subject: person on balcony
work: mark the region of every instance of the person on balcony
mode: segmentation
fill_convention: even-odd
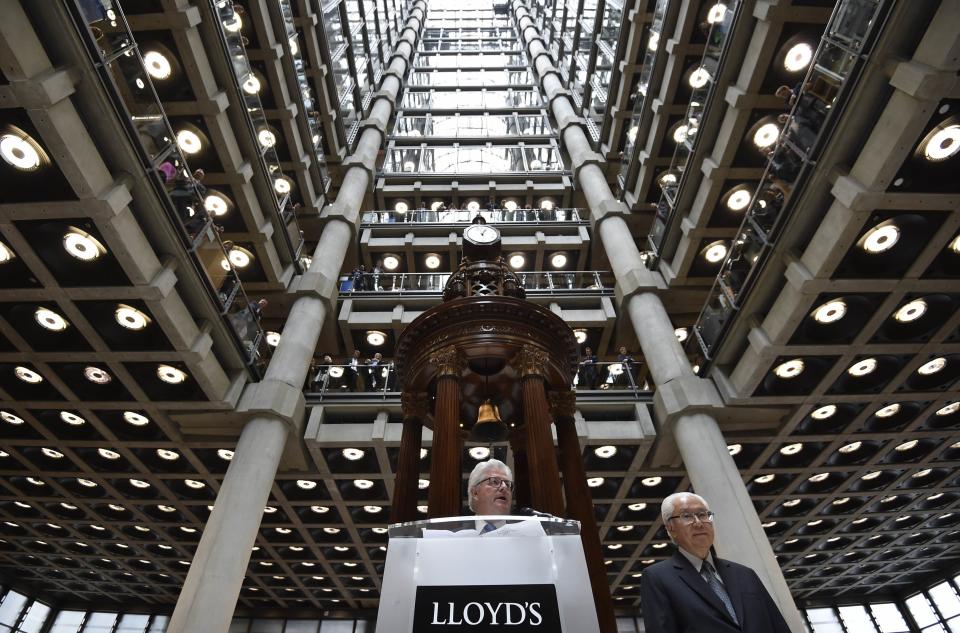
[[[345,362],[346,368],[345,377],[347,385],[349,391],[356,391],[358,387],[360,372],[361,359],[359,350],[355,350],[350,358]]]
[[[585,347],[583,355],[579,364],[579,373],[578,384],[581,388],[594,390],[597,389],[599,378],[597,367],[598,357],[593,352],[590,347]]]
[[[378,352],[371,358],[366,361],[367,368],[366,371],[368,377],[366,387],[366,391],[377,391],[382,387],[383,383],[381,374],[382,368],[382,354]]]

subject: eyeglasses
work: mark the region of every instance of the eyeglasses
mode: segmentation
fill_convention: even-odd
[[[509,480],[504,479],[499,477],[489,477],[482,480],[479,483],[488,485],[494,488],[498,489],[502,485],[506,486],[508,490],[512,491],[514,486],[514,482]]]
[[[715,514],[711,511],[699,511],[694,513],[686,512],[669,517],[667,521],[675,519],[680,519],[683,524],[692,524],[696,521],[699,521],[703,523],[713,523]]]

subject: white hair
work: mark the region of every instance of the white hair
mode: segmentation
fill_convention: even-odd
[[[661,517],[665,527],[670,517],[673,516],[676,503],[682,499],[687,497],[691,497],[699,501],[709,510],[709,504],[702,496],[689,492],[678,492],[670,495],[663,500],[661,504]]]
[[[487,478],[487,473],[495,469],[504,472],[511,481],[513,480],[513,474],[510,468],[503,462],[492,457],[491,459],[480,462],[475,466],[468,479],[468,506],[471,511],[475,511],[472,492],[481,481]]]

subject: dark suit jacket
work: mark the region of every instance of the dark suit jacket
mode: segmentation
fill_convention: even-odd
[[[671,559],[654,564],[643,572],[641,591],[643,619],[647,633],[790,633],[786,622],[755,572],[746,566],[714,557],[716,567],[737,614],[739,625],[733,622],[721,601],[685,557],[678,550]]]

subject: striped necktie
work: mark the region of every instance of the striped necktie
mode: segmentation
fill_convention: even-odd
[[[497,529],[492,523],[487,522],[481,530],[480,534],[482,535],[488,533]]]
[[[717,576],[713,567],[708,561],[704,560],[701,567],[700,574],[724,605],[734,622],[739,624],[732,602],[727,592]]]

